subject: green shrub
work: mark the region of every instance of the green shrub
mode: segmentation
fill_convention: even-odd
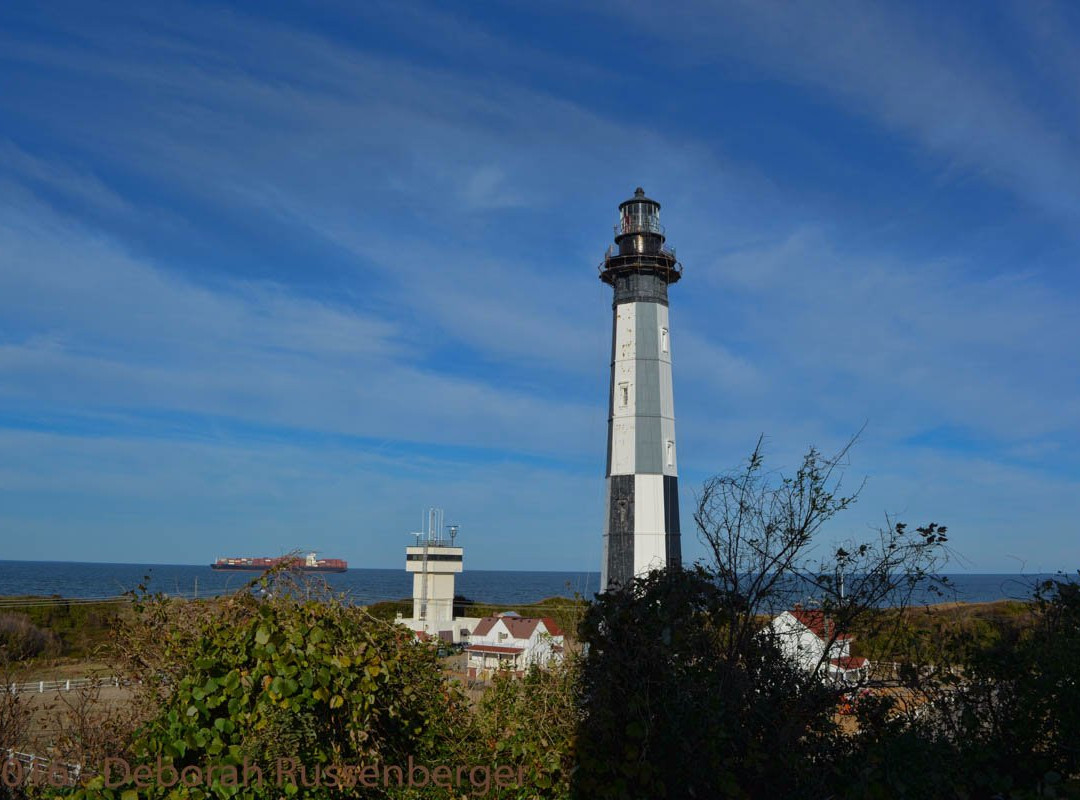
[[[520,680],[507,672],[498,672],[475,707],[469,740],[459,752],[458,760],[467,763],[497,763],[511,766],[515,773],[523,776],[522,787],[502,791],[497,796],[501,798],[564,798],[568,796],[574,765],[574,739],[580,718],[579,688],[580,684],[580,662],[571,655],[566,661],[544,670],[532,666]]]
[[[273,579],[266,579],[269,596],[262,600],[246,592],[200,605],[156,598],[138,606],[139,618],[129,631],[134,664],[159,707],[135,733],[124,754],[129,764],[168,765],[177,770],[218,764],[217,774],[202,778],[211,785],[185,789],[157,785],[139,790],[138,797],[341,797],[330,784],[349,780],[326,769],[332,765],[399,764],[437,762],[464,724],[464,700],[444,681],[434,649],[417,643],[409,632],[330,598],[308,599],[277,587]],[[131,783],[109,789],[102,774],[77,793],[78,797],[133,799]],[[322,786],[306,787],[290,783],[287,758],[294,761],[296,782],[313,781],[318,767]],[[229,785],[242,777],[246,765],[251,785],[239,788]],[[115,768],[110,777],[122,777],[123,771]]]

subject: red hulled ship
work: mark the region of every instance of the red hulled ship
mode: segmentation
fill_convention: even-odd
[[[306,572],[317,572],[340,573],[346,572],[348,568],[347,561],[340,559],[316,559],[316,553],[312,552],[304,558],[296,556],[285,556],[273,558],[261,557],[219,558],[210,566],[216,570],[251,571],[265,571],[285,562],[289,563],[290,568]]]

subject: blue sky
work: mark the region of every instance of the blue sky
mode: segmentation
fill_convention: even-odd
[[[611,293],[596,277],[618,204],[640,184],[657,200],[686,273],[672,292],[672,335],[686,558],[704,555],[689,523],[695,489],[707,475],[736,466],[764,433],[771,465],[791,468],[809,444],[830,451],[866,423],[848,478],[868,481],[858,504],[829,530],[829,537],[865,536],[888,515],[949,525],[960,571],[1051,571],[1080,565],[1080,314],[1080,10],[1065,2],[968,3],[672,2],[395,3],[4,4],[0,11],[0,530],[5,558],[185,563],[310,547],[360,566],[397,567],[424,505],[442,505],[461,531],[473,569],[600,569]]]

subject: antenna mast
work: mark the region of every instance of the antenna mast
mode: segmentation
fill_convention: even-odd
[[[430,574],[429,569],[429,548],[440,544],[441,532],[443,525],[444,513],[443,509],[433,507],[428,509],[427,516],[427,528],[423,535],[423,545],[421,570],[422,579],[420,605],[420,619],[428,619],[427,612]]]

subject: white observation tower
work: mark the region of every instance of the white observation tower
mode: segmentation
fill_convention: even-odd
[[[455,545],[457,525],[444,526],[443,509],[429,508],[427,514],[426,529],[412,535],[416,536],[415,544],[406,548],[406,571],[413,574],[413,619],[418,625],[417,629],[436,636],[442,630],[450,631],[453,618],[453,604],[455,592],[455,574],[463,572],[463,548]]]

